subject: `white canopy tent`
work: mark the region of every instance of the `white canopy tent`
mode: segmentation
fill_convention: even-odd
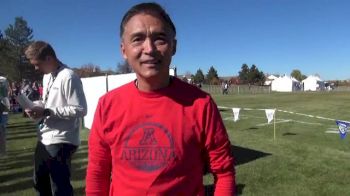
[[[271,85],[272,81],[278,78],[279,77],[277,77],[273,75],[269,75],[266,79],[264,83],[264,85],[268,86]]]
[[[279,77],[275,79],[271,82],[271,89],[272,91],[283,92],[289,92],[296,91],[300,90],[300,82],[294,78],[289,76],[283,75],[285,76]]]
[[[324,86],[324,81],[323,81],[317,76],[309,75],[311,76],[309,76],[305,79],[302,82],[303,90],[305,91],[309,91],[324,90],[325,84]]]

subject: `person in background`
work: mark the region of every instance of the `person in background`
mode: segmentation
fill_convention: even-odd
[[[19,94],[20,91],[20,87],[18,83],[16,82],[12,82],[11,85],[11,92],[10,99],[11,111],[14,112],[18,112],[19,110],[19,104],[17,102],[16,98]]]
[[[169,76],[169,68],[172,58],[176,51],[176,29],[170,18],[160,5],[153,3],[141,3],[131,8],[124,16],[120,25],[121,53],[135,72],[137,79],[110,92],[100,98],[95,114],[88,142],[88,162],[86,180],[86,196],[127,195],[204,195],[203,174],[207,166],[214,177],[215,195],[235,195],[235,182],[234,161],[230,150],[231,146],[225,127],[217,107],[211,96],[195,86],[182,81],[178,78]]]
[[[33,92],[32,85],[30,81],[26,79],[24,79],[22,83],[21,92],[21,94],[23,94],[29,98],[31,100],[32,100],[32,96]]]
[[[32,100],[34,101],[39,100],[40,96],[39,91],[39,86],[37,81],[34,81],[32,84]]]
[[[223,94],[228,94],[228,83],[226,80],[224,83],[224,87]]]
[[[41,82],[38,82],[38,90],[39,96],[39,100],[42,100],[43,96],[42,98],[43,92],[43,88]]]
[[[10,106],[9,97],[11,89],[10,88],[7,78],[4,77],[0,75],[0,157],[5,156],[6,154],[6,128],[8,120],[8,111],[10,110]]]
[[[38,133],[38,140],[35,151],[34,158],[34,187],[39,195],[47,196],[45,195],[66,196],[73,195],[73,189],[70,182],[71,172],[71,161],[73,153],[76,151],[80,143],[79,130],[80,132],[81,119],[87,114],[87,105],[80,78],[69,68],[57,58],[54,50],[51,45],[43,41],[35,41],[26,49],[25,54],[32,65],[44,74],[43,81],[43,95],[42,106],[37,106],[31,109],[26,109],[26,112],[30,118],[40,121]]]

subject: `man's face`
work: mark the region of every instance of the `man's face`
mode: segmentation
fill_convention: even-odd
[[[146,14],[137,14],[130,19],[126,24],[124,29],[124,33],[122,37],[121,51],[123,56],[138,76],[147,79],[156,78],[160,79],[163,78],[168,78],[169,72],[169,67],[172,57],[175,52],[176,42],[174,34],[167,24],[163,22],[160,18]]]
[[[35,67],[35,70],[39,70],[41,72],[45,74],[49,71],[47,69],[48,65],[49,57],[47,57],[43,60],[37,59],[30,59],[30,63]]]

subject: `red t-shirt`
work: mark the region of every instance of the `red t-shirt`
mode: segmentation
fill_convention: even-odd
[[[156,92],[148,93],[139,91],[133,82],[127,84],[108,93],[100,98],[95,114],[94,120],[89,137],[89,154],[86,181],[86,194],[99,196],[110,195],[199,195],[204,195],[203,172],[207,165],[214,176],[216,189],[214,195],[233,195],[235,187],[235,178],[233,160],[230,150],[231,145],[219,112],[216,105],[210,96],[196,87],[183,82],[177,78],[173,78],[169,86]]]

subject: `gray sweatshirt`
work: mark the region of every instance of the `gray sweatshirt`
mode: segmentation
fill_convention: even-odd
[[[57,71],[49,74],[45,74],[43,78],[43,101],[45,108],[49,108],[51,111],[51,116],[45,117],[38,133],[39,140],[45,145],[64,143],[70,143],[77,146],[80,144],[80,137],[79,132],[82,118],[87,114],[87,105],[81,81],[78,75],[77,75],[65,65],[62,64]]]

